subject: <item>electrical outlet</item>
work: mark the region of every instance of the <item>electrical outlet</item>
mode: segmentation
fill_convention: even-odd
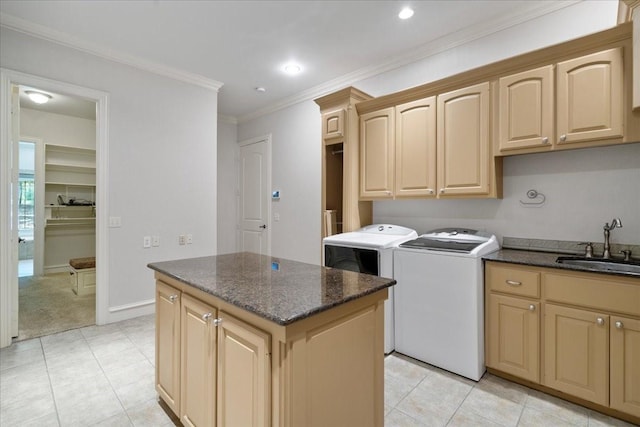
[[[150,248],[151,246],[151,236],[144,236],[143,239],[143,248]]]
[[[189,245],[193,243],[193,235],[191,234],[187,234],[186,239],[186,243]]]
[[[186,243],[186,239],[185,235],[179,235],[178,241],[179,245],[185,245]]]
[[[160,245],[160,236],[152,236],[152,246],[155,247],[159,247]]]
[[[274,221],[280,221],[280,214],[278,213],[274,213]]]
[[[121,227],[121,217],[112,216],[110,217],[109,218],[109,227],[112,228],[116,228]]]

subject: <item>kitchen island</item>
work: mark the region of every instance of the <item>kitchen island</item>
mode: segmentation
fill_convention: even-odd
[[[160,397],[185,426],[383,426],[384,407],[384,301],[394,280],[249,253],[231,254],[148,264],[156,277],[156,388]]]

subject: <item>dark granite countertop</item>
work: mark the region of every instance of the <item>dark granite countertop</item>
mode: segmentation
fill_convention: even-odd
[[[153,263],[147,266],[152,269],[214,296],[222,300],[281,325],[287,325],[315,314],[394,285],[395,280],[266,256],[246,252],[230,254]]]
[[[515,249],[503,249],[496,252],[481,257],[485,260],[533,266],[587,272],[593,272],[603,274],[609,274],[619,276],[639,278],[637,274],[621,272],[605,272],[596,269],[580,266],[557,263],[556,258],[561,257],[572,256],[565,253],[558,253],[531,251]]]

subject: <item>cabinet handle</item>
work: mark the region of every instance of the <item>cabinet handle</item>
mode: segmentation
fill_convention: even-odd
[[[565,142],[567,138],[565,134],[564,134],[560,136],[560,140],[561,142]]]
[[[603,318],[599,317],[596,319],[596,323],[599,325],[603,325],[605,324],[605,320]]]
[[[615,323],[615,327],[618,329],[623,329],[624,325],[623,322],[619,321],[616,321]]]
[[[169,297],[170,302],[174,302],[177,301],[178,297],[178,296],[179,295],[175,294],[170,296]]]
[[[522,284],[523,283],[519,281],[507,280],[506,279],[505,283],[511,286],[521,286]]]
[[[221,318],[217,318],[213,320],[213,324],[214,326],[218,326],[222,323],[223,319]]]
[[[542,143],[544,144],[548,144],[549,140],[549,138],[547,137],[543,137],[542,139]]]
[[[210,312],[207,313],[203,315],[202,314],[202,319],[204,322],[208,322],[211,317],[212,317],[212,313]]]
[[[528,308],[530,312],[531,310],[532,312],[535,311],[536,308],[534,304],[530,304]]]

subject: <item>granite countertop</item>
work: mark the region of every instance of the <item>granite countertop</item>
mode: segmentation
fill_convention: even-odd
[[[281,325],[287,325],[315,314],[394,285],[395,280],[343,270],[330,268],[283,259],[245,252],[230,254],[153,263],[147,267],[214,296],[222,300]]]
[[[587,267],[557,263],[556,258],[561,257],[573,256],[580,257],[576,255],[570,255],[563,253],[541,252],[516,249],[503,249],[496,252],[481,257],[485,260],[533,266],[588,272],[593,272],[603,274],[608,274],[627,277],[639,277],[637,274],[622,272],[603,271]]]

